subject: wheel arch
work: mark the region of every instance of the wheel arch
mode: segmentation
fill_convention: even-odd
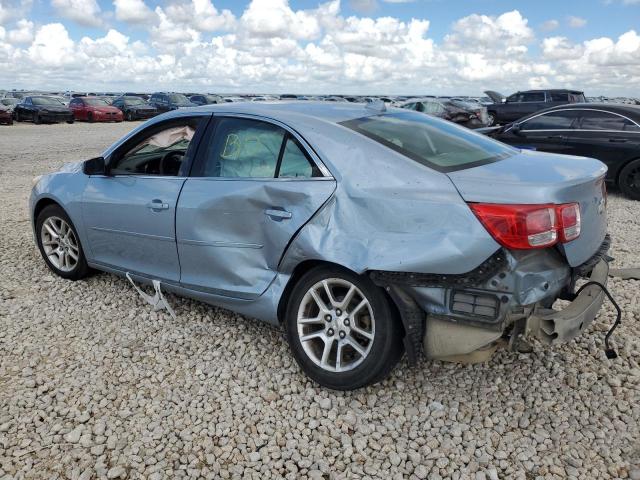
[[[61,203],[49,197],[42,197],[35,203],[33,211],[33,221],[34,229],[38,217],[41,212],[45,208],[50,205],[56,205],[62,209],[68,216],[68,213]]]
[[[616,174],[615,177],[615,183],[614,181],[615,186],[619,188],[621,177],[622,171],[631,163],[637,160],[640,160],[640,157],[633,157],[621,163],[617,168]]]

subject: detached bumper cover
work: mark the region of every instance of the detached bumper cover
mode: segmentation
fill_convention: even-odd
[[[579,335],[590,325],[596,316],[604,300],[604,293],[598,286],[593,285],[584,289],[567,307],[562,310],[539,309],[527,320],[526,329],[526,336],[535,336],[546,344],[553,345],[567,342]],[[589,281],[596,281],[606,286],[609,269],[608,263],[604,260],[600,260],[593,268]]]

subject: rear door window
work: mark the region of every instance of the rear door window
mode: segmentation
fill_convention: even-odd
[[[551,112],[536,116],[528,120],[525,120],[521,125],[521,129],[526,131],[537,130],[552,130],[571,129],[575,128],[576,121],[578,116],[577,112],[572,110],[568,110],[566,111],[559,111]]]
[[[527,93],[522,93],[521,96],[521,102],[545,102],[545,93],[543,92],[529,92]]]
[[[493,162],[514,155],[517,150],[487,137],[450,123],[425,115],[413,112],[403,112],[379,115],[346,121],[341,124],[419,163],[439,171],[447,172]]]
[[[569,100],[569,94],[567,93],[560,93],[552,92],[550,93],[551,101],[554,102],[568,102]]]
[[[638,126],[634,123],[626,118],[616,114],[602,111],[585,111],[581,113],[581,119],[580,128],[583,130],[596,130],[619,131],[639,131]]]

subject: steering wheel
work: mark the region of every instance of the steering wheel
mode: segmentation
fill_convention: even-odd
[[[163,155],[160,160],[159,165],[159,174],[162,175],[168,174],[177,175],[178,172],[172,170],[172,163],[180,165],[184,156],[184,152],[178,151],[170,151]]]

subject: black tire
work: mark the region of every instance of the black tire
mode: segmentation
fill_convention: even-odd
[[[636,159],[628,163],[621,171],[619,177],[619,187],[622,193],[627,197],[634,200],[640,200],[640,159]]]
[[[22,121],[19,111],[15,111],[14,113],[15,119],[16,122],[20,122]]]
[[[133,113],[131,111],[127,111],[125,116],[127,121],[132,121],[134,120]]]
[[[95,120],[93,115],[90,111],[87,115],[87,121],[90,123],[94,123]]]
[[[330,266],[322,266],[310,270],[299,279],[290,296],[284,321],[287,339],[295,359],[304,372],[313,380],[323,386],[337,390],[354,390],[381,381],[389,375],[403,354],[402,333],[400,323],[383,290],[378,287],[369,279],[344,269]],[[369,302],[375,321],[375,330],[369,352],[360,363],[352,369],[342,372],[330,371],[320,366],[305,352],[298,331],[298,311],[307,293],[313,286],[326,279],[334,279],[343,280],[354,285]],[[317,324],[314,328],[326,329],[325,324]],[[331,351],[335,358],[336,353],[332,345]],[[331,313],[339,313],[337,309]]]
[[[42,122],[40,117],[38,113],[36,111],[33,115],[33,120],[34,124],[41,124]]]
[[[49,269],[59,276],[63,278],[75,281],[86,277],[90,271],[88,266],[86,260],[80,240],[75,227],[66,213],[58,204],[53,204],[45,207],[39,214],[36,220],[36,239],[38,247],[43,258]],[[42,239],[42,233],[44,222],[53,217],[64,220],[70,226],[76,241],[78,249],[78,259],[73,269],[66,271],[62,270],[52,263],[45,252]]]
[[[489,111],[487,114],[487,125],[485,126],[489,127],[494,126],[496,122],[495,117],[496,119],[496,115],[495,112]]]

